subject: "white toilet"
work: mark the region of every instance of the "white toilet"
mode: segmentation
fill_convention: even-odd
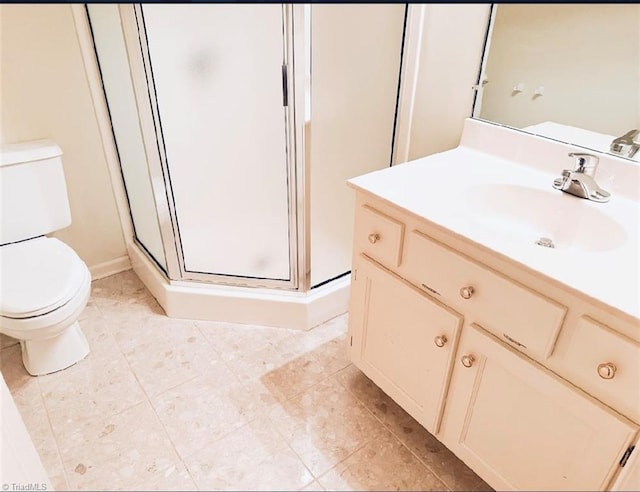
[[[89,346],[77,320],[87,303],[91,286],[91,275],[86,265],[70,247],[57,239],[44,235],[71,225],[71,218],[61,158],[62,150],[51,141],[39,140],[2,146],[0,166],[0,332],[20,341],[24,366],[31,375],[43,375],[64,369],[87,357]]]

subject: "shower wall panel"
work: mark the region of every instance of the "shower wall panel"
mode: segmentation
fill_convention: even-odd
[[[349,271],[351,265],[352,235],[355,200],[353,191],[347,187],[346,180],[390,165],[403,36],[405,4],[372,4],[330,5],[312,4],[311,9],[311,83],[310,158],[311,254],[311,285],[315,286]]]

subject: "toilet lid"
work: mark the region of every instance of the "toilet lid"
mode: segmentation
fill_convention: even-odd
[[[82,284],[86,273],[86,266],[73,250],[64,243],[54,238],[42,237],[0,247],[0,315],[13,318],[26,318],[48,313],[65,304],[74,296]]]

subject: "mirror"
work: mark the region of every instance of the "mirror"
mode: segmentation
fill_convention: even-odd
[[[640,4],[493,4],[490,22],[473,117],[586,148],[640,161],[640,150],[631,156],[632,144],[612,151],[612,140],[640,127]],[[630,139],[640,144],[640,134]]]

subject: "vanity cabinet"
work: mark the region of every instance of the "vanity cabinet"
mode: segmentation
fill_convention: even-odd
[[[611,490],[615,491],[636,492],[640,489],[640,453],[631,453],[626,464],[612,486]]]
[[[352,275],[352,286],[350,334],[350,344],[351,358],[362,371],[396,401],[430,432],[434,433],[438,431],[454,354],[462,322],[461,316],[382,267],[374,264],[364,253],[357,258]]]
[[[640,490],[639,452],[634,453],[640,421],[640,345],[632,333],[638,323],[622,320],[616,330],[597,320],[598,316],[616,327],[616,315],[529,272],[425,220],[361,190],[357,193],[349,326],[351,359],[366,375],[496,490]]]
[[[452,377],[440,440],[472,468],[483,471],[483,478],[499,490],[604,490],[617,468],[621,455],[632,443],[636,433],[636,426],[626,419],[547,370],[518,353],[476,325],[465,327]]]

